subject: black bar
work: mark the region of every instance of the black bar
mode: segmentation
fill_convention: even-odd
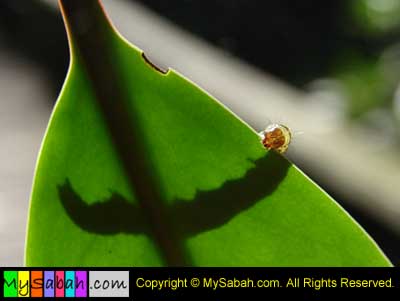
[[[66,268],[55,267],[47,268],[40,267],[30,268],[5,267],[0,269],[3,278],[3,271],[61,270],[112,271],[129,271],[129,299],[134,300],[189,300],[193,298],[205,300],[252,299],[263,295],[267,299],[272,296],[276,296],[298,300],[323,300],[329,297],[347,297],[352,296],[384,299],[385,296],[395,296],[400,294],[400,268],[74,268],[70,267]],[[0,298],[3,297],[4,280],[0,288]]]

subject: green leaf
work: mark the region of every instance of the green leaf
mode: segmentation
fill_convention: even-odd
[[[62,0],[64,17],[68,25],[72,59],[68,75],[49,124],[40,155],[32,192],[25,264],[29,266],[151,266],[174,265],[217,266],[390,266],[389,262],[373,241],[355,221],[327,195],[300,171],[279,154],[265,151],[256,132],[208,94],[173,70],[163,73],[150,64],[138,49],[121,38],[108,23],[97,1]]]

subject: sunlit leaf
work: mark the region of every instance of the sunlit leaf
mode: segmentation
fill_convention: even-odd
[[[108,23],[96,1],[63,0],[64,16],[69,28],[72,61],[68,75],[49,124],[40,155],[32,192],[26,256],[26,265],[31,266],[156,266],[164,265],[233,266],[386,266],[391,264],[371,239],[353,219],[316,185],[282,156],[264,149],[257,134],[215,99],[173,70],[164,73],[153,66],[144,58],[141,51],[121,38]]]

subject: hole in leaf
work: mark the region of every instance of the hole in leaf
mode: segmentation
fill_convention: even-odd
[[[142,56],[145,62],[151,67],[157,71],[163,74],[167,74],[168,70],[168,69],[166,70],[160,67],[159,67],[155,64],[146,56],[144,52],[142,52]]]

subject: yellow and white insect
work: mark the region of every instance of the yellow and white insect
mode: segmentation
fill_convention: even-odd
[[[262,143],[266,149],[270,150],[274,150],[281,154],[285,153],[292,139],[292,135],[290,130],[287,126],[280,124],[274,123],[269,125],[261,132],[259,134],[262,140]]]

